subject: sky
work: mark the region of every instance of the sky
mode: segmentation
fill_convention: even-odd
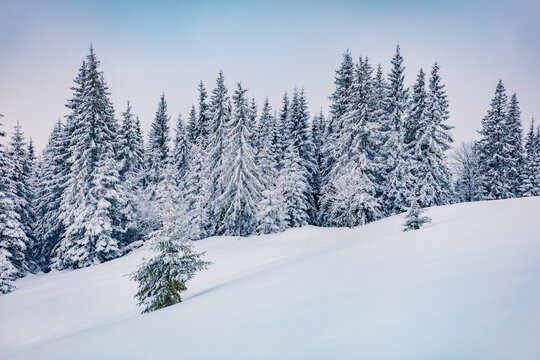
[[[140,116],[145,132],[151,127],[161,92],[165,93],[171,120],[175,121],[180,112],[185,120],[192,104],[196,102],[198,83],[202,80],[210,92],[220,69],[224,72],[229,90],[240,80],[260,106],[267,96],[273,109],[279,109],[283,93],[297,86],[305,88],[311,113],[328,111],[329,97],[333,90],[334,71],[340,65],[342,54],[349,49],[354,58],[368,56],[374,67],[380,62],[387,73],[396,45],[400,45],[406,68],[406,83],[411,85],[421,67],[429,73],[434,62],[438,61],[450,101],[450,121],[456,143],[475,139],[499,79],[503,80],[509,95],[517,91],[525,129],[534,113],[540,118],[540,26],[536,16],[540,11],[540,3],[533,0],[503,1],[389,1],[255,1],[46,1],[0,0],[0,113],[5,115],[3,129],[11,131],[16,121],[20,122],[27,137],[32,137],[38,149],[43,150],[54,123],[68,113],[65,104],[78,69],[92,44],[100,61],[118,118],[125,109],[127,99],[131,101],[134,113]]]

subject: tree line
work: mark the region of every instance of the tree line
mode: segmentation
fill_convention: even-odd
[[[490,109],[482,121],[481,140],[472,144],[463,144],[448,158],[453,140],[449,123],[448,100],[438,64],[434,64],[428,76],[421,68],[412,85],[406,87],[403,60],[398,45],[388,73],[384,73],[380,64],[374,69],[366,56],[355,61],[347,50],[336,72],[329,114],[310,115],[305,90],[296,88],[285,94],[279,108],[274,110],[266,98],[260,109],[240,82],[230,94],[223,72],[219,73],[214,87],[209,94],[201,81],[198,87],[198,104],[192,106],[185,122],[179,115],[172,133],[165,95],[161,95],[150,132],[144,142],[140,121],[129,103],[117,119],[100,64],[92,47],[82,63],[71,89],[73,94],[66,104],[70,114],[54,125],[45,149],[38,159],[31,141],[27,144],[20,125],[16,125],[8,145],[0,147],[0,291],[4,293],[12,289],[11,281],[30,272],[86,267],[118,257],[129,251],[150,233],[163,227],[160,208],[170,201],[186,232],[194,239],[218,235],[242,236],[272,233],[306,225],[353,227],[406,211],[412,205],[424,207],[458,202],[540,195],[540,133],[532,124],[527,136],[523,136],[519,104],[515,93],[508,101],[503,84],[499,81]]]

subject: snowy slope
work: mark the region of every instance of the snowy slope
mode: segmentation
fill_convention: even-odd
[[[396,216],[356,229],[324,229],[312,227],[290,230],[282,234],[244,238],[210,238],[197,243],[197,247],[207,251],[207,258],[214,262],[209,270],[201,273],[190,283],[182,304],[142,316],[132,297],[136,287],[125,275],[135,269],[146,250],[141,249],[123,258],[90,268],[33,276],[18,281],[16,292],[0,297],[0,359],[275,359],[540,359],[540,200],[532,198],[453,205],[430,209],[433,223],[418,231],[401,233],[402,216]]]

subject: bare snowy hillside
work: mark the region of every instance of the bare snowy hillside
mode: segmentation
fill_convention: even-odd
[[[145,253],[143,248],[125,257],[89,268],[27,277],[16,282],[17,291],[0,297],[0,359],[11,359],[242,359],[540,359],[540,197],[519,199],[453,205],[429,209],[428,214],[434,221],[419,231],[401,232],[403,216],[396,216],[354,229],[301,228],[274,235],[243,238],[209,238],[196,243],[198,248],[206,252],[213,265],[190,282],[182,304],[141,316],[133,298],[136,287],[126,275],[135,270]]]

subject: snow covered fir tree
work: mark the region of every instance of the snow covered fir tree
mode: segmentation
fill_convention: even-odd
[[[148,235],[148,241],[155,256],[143,263],[136,272],[130,276],[138,283],[138,291],[136,295],[139,305],[144,307],[143,313],[154,311],[181,302],[181,292],[187,290],[186,283],[199,271],[208,267],[211,263],[203,260],[204,253],[196,252],[192,244],[192,238],[186,231],[172,203],[172,194],[169,194],[163,213],[163,223],[162,228]]]
[[[344,53],[335,75],[328,113],[309,110],[308,91],[298,86],[285,92],[280,104],[272,104],[267,98],[258,103],[240,82],[230,92],[223,71],[209,90],[201,81],[196,88],[196,102],[182,115],[169,113],[166,94],[156,94],[157,108],[148,135],[144,136],[136,105],[128,102],[116,113],[96,52],[91,47],[76,75],[67,105],[68,115],[54,124],[45,148],[39,154],[25,137],[22,124],[15,124],[13,132],[0,146],[0,288],[3,293],[13,290],[12,282],[30,272],[81,268],[117,258],[146,241],[173,249],[153,259],[158,263],[177,262],[189,241],[217,235],[243,236],[273,233],[300,226],[353,227],[408,211],[412,222],[420,226],[422,208],[452,203],[540,195],[540,132],[533,122],[524,134],[518,97],[513,93],[509,99],[502,81],[497,84],[489,111],[483,119],[478,141],[454,147],[447,94],[440,65],[436,63],[428,70],[418,69],[414,77],[406,75],[405,60],[398,45],[385,73],[384,67],[363,56],[355,60],[349,51]],[[177,302],[188,278],[179,267],[159,268],[153,275],[165,282],[158,292],[149,270],[137,278],[142,285],[140,299],[145,309]],[[198,257],[193,266],[199,268],[204,262]],[[161,212],[166,203],[169,211]]]

